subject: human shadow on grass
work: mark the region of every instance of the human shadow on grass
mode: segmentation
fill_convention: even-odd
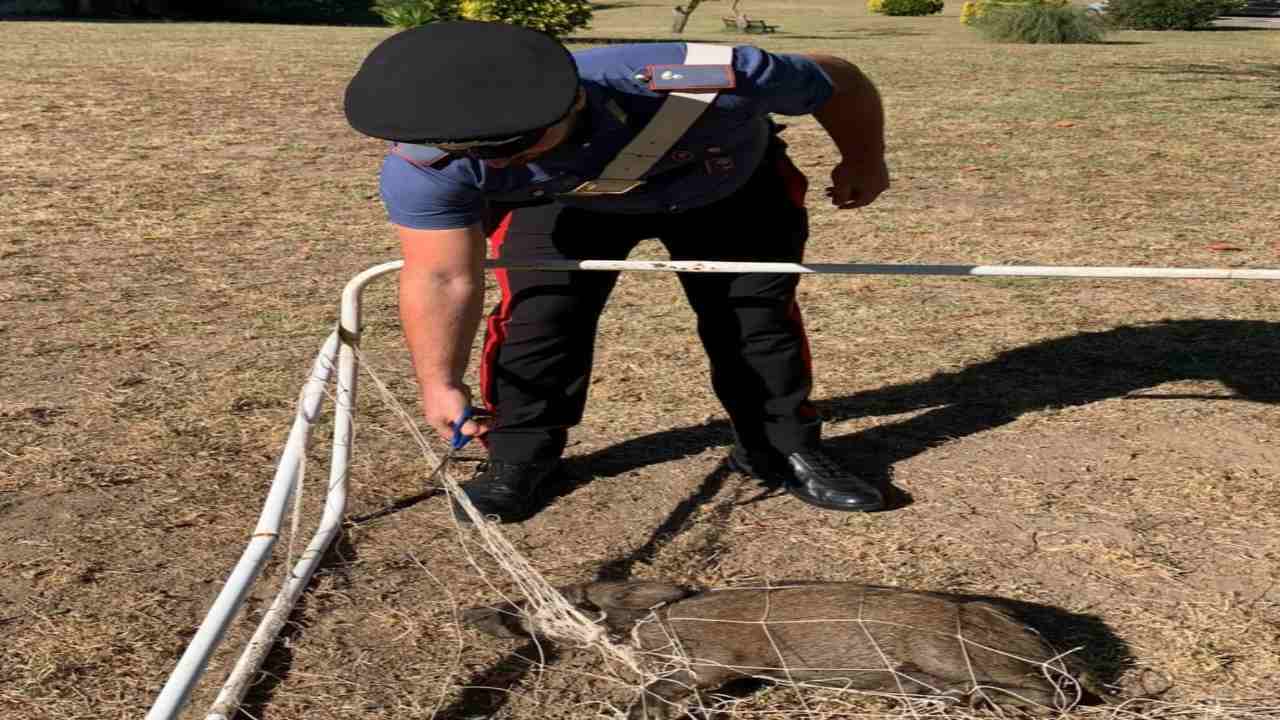
[[[952,372],[941,372],[925,379],[817,402],[828,423],[855,418],[920,413],[911,417],[847,435],[827,438],[827,448],[881,486],[891,479],[893,465],[954,439],[973,435],[1011,423],[1021,415],[1053,408],[1079,406],[1111,398],[1129,397],[1134,402],[1157,401],[1162,396],[1140,392],[1163,383],[1185,380],[1219,381],[1235,392],[1234,396],[1204,395],[1207,402],[1244,401],[1280,403],[1280,323],[1226,320],[1173,320],[1051,339],[1004,352],[993,359]],[[674,428],[631,439],[570,461],[583,476],[612,477],[640,468],[698,455],[711,447],[732,445],[733,437],[728,422],[721,420],[699,425]],[[854,363],[847,372],[858,372]]]
[[[271,702],[277,689],[285,680],[292,670],[294,658],[292,647],[306,630],[309,623],[304,619],[309,601],[312,596],[313,584],[301,595],[268,653],[254,682],[248,689],[232,720],[267,720],[270,716]],[[357,549],[350,542],[345,532],[341,532],[322,557],[315,571],[315,576],[334,575],[339,578],[339,585],[349,584],[346,568],[350,567],[358,558]],[[262,613],[252,613],[254,624],[261,621]]]
[[[368,522],[395,514],[413,507],[426,500],[447,494],[440,488],[431,488],[421,492],[399,498],[379,509],[363,514],[348,517],[344,522],[344,528],[349,528],[361,525]]]
[[[493,717],[506,705],[512,688],[534,667],[540,665],[551,665],[559,660],[561,654],[551,643],[530,641],[508,654],[491,666],[476,673],[461,686],[462,692],[456,700],[434,715],[441,720],[471,720]]]
[[[626,580],[630,578],[635,565],[651,562],[660,549],[688,528],[697,511],[721,491],[732,472],[726,463],[722,462],[701,482],[695,491],[675,507],[665,520],[654,529],[647,541],[627,555],[608,561],[597,570],[595,579],[599,581]],[[703,524],[718,529],[732,508],[733,502],[719,504]],[[717,534],[704,539],[703,556],[713,555]]]

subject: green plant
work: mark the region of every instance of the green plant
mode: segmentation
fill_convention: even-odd
[[[1142,30],[1192,30],[1207,27],[1216,18],[1224,13],[1243,8],[1246,0],[1109,0],[1106,9],[1106,18],[1117,27]]]
[[[500,22],[531,28],[559,37],[587,25],[592,17],[592,8],[589,0],[379,0],[372,9],[389,24],[404,29],[440,21],[464,19]]]
[[[401,29],[408,29],[434,22],[460,19],[460,12],[458,0],[378,0],[371,9],[388,24]]]
[[[942,11],[944,4],[942,0],[884,0],[881,4],[881,12],[886,15],[893,16],[921,16],[934,14]]]
[[[970,24],[988,39],[1000,42],[1011,42],[1039,44],[1086,43],[1100,42],[1104,33],[1103,24],[1083,8],[1052,1],[1034,0],[1030,2],[1013,4],[994,4],[984,7],[982,12],[971,19]]]
[[[483,19],[518,25],[538,30],[556,36],[562,36],[589,24],[593,12],[590,0],[473,0],[481,10]]]
[[[1033,3],[1042,3],[1053,6],[1066,6],[1070,4],[1070,0],[967,0],[962,4],[960,20],[963,24],[971,25],[975,19],[985,14],[989,8],[998,5],[1007,5]]]

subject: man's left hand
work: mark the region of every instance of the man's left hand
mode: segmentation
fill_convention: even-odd
[[[831,174],[832,185],[826,189],[826,193],[832,204],[841,209],[859,208],[870,204],[890,186],[889,172],[883,157],[862,162],[852,162],[846,159],[834,168]]]

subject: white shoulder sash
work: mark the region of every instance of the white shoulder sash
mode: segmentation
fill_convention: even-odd
[[[598,179],[585,182],[567,194],[573,196],[606,195],[625,193],[643,184],[640,178],[665,155],[714,101],[720,92],[687,92],[671,91],[659,110],[641,131],[604,169]],[[732,65],[733,46],[688,43],[685,59],[685,65]]]

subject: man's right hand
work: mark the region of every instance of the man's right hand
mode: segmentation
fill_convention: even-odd
[[[447,442],[451,442],[454,436],[454,423],[463,416],[467,408],[471,407],[470,393],[466,387],[444,387],[426,389],[423,393],[423,401],[424,416],[428,424]],[[491,418],[483,416],[473,416],[464,423],[460,429],[462,435],[472,437],[481,436],[490,429]]]
[[[407,344],[412,356],[421,393],[424,420],[447,442],[455,435],[451,424],[459,420],[470,405],[470,391],[463,382],[473,339],[480,323],[483,286],[484,235],[478,224],[465,228],[438,230],[398,229],[405,263],[400,275],[400,313]],[[466,421],[461,429],[463,435],[475,437],[484,433],[488,424],[483,419]]]

